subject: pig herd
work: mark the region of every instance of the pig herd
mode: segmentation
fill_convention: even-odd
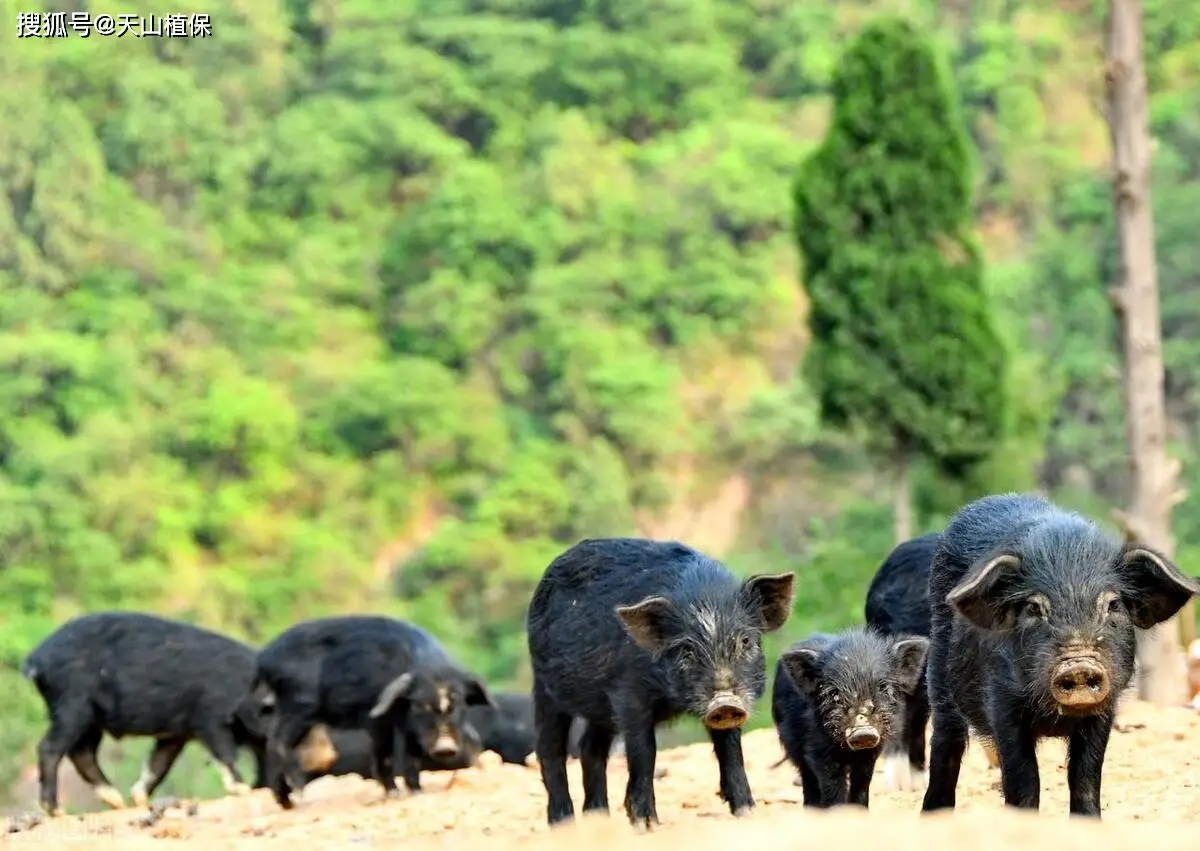
[[[111,611],[81,616],[61,626],[29,654],[22,669],[46,702],[51,725],[38,745],[41,804],[58,813],[57,769],[65,756],[110,807],[125,806],[95,758],[102,736],[152,736],[156,743],[130,796],[144,806],[189,740],[198,739],[211,753],[231,793],[250,789],[235,763],[239,747],[255,754],[255,787],[268,787],[284,809],[311,779],[324,774],[356,773],[376,779],[391,796],[399,776],[410,793],[419,792],[421,771],[453,771],[475,765],[483,749],[522,765],[535,754],[547,796],[546,817],[551,826],[574,818],[566,760],[580,759],[584,811],[609,812],[607,766],[614,747],[623,744],[629,774],[623,805],[630,822],[642,830],[656,824],[656,727],[687,714],[699,719],[711,740],[718,767],[720,795],[736,816],[755,806],[743,760],[741,734],[767,684],[763,636],[784,626],[793,609],[794,573],[765,574],[740,580],[724,565],[680,543],[625,538],[583,540],[548,565],[528,605],[527,634],[533,680],[530,694],[497,692],[454,660],[435,637],[414,624],[381,616],[342,616],[298,622],[258,650],[212,631],[146,614]],[[770,709],[786,759],[796,767],[806,806],[868,805],[871,780],[881,754],[889,786],[924,791],[923,812],[952,807],[969,734],[990,745],[1000,768],[1004,802],[1015,807],[1038,808],[1040,787],[1035,746],[1044,736],[1067,739],[1070,812],[1099,816],[1102,767],[1119,697],[1134,676],[1135,629],[1149,629],[1173,616],[1200,586],[1154,549],[1112,538],[1094,523],[1037,495],[987,496],[962,508],[942,532],[905,541],[886,558],[867,591],[865,625],[836,634],[813,634],[783,651],[776,668]],[[932,716],[928,761],[924,733]]]

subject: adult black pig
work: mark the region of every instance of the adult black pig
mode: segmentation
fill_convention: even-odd
[[[419,741],[411,740],[408,747],[418,760],[421,771],[460,770],[476,765],[480,752],[487,750],[496,753],[506,763],[524,765],[534,750],[534,728],[532,700],[529,694],[522,692],[491,692],[493,705],[474,705],[467,707],[467,723],[463,728],[463,749],[457,757],[438,760],[422,752]],[[372,750],[370,737],[366,730],[330,729],[321,723],[312,728],[297,750],[297,755],[308,781],[325,774],[340,775],[353,773],[368,778],[372,777]]]
[[[930,606],[928,596],[928,579],[934,551],[941,538],[941,533],[931,533],[902,542],[887,555],[868,587],[865,606],[865,622],[870,629],[884,636],[899,635],[930,636]],[[911,693],[900,696],[902,721],[899,735],[889,738],[883,749],[885,788],[902,791],[923,791],[927,784],[926,731],[930,710],[925,672],[923,667],[920,677]]]
[[[930,577],[931,639],[927,670],[933,717],[929,783],[922,811],[952,808],[969,726],[994,741],[1001,766],[1002,788],[1006,805],[1038,809],[1041,787],[1035,748],[1041,737],[1067,738],[1069,805],[1071,814],[1099,816],[1103,762],[1120,693],[1127,687],[1134,671],[1135,628],[1149,629],[1173,616],[1200,586],[1160,554],[1144,546],[1123,544],[1080,515],[1066,511],[1036,495],[1011,494],[985,497],[963,507],[946,528],[933,560]]]
[[[319,722],[331,727],[366,729],[374,742],[376,765],[374,773],[389,796],[397,793],[395,777],[398,772],[411,792],[420,792],[418,760],[408,758],[408,741],[417,741],[422,752],[437,761],[455,760],[463,748],[463,732],[468,705],[493,705],[488,690],[479,678],[459,668],[433,636],[411,623],[377,616],[344,616],[304,622],[288,629],[259,652],[258,682],[276,696],[275,718],[268,749],[270,786],[280,807],[291,808],[290,792],[303,786],[304,778],[286,769],[295,762],[291,755],[311,728]]]
[[[66,622],[34,648],[23,663],[22,673],[35,684],[47,707],[51,725],[38,746],[41,804],[48,813],[59,814],[57,774],[60,761],[66,755],[103,803],[118,809],[126,803],[98,764],[97,754],[104,732],[117,739],[127,736],[154,736],[158,741],[131,794],[136,804],[144,806],[189,741],[199,738],[217,762],[227,791],[240,794],[249,791],[236,766],[238,747],[251,748],[259,765],[259,786],[263,781],[268,706],[249,692],[255,672],[255,649],[231,638],[203,628],[144,613],[113,611],[87,614]]]
[[[566,773],[568,734],[574,715],[588,723],[581,741],[585,811],[607,811],[607,763],[612,741],[619,732],[624,737],[629,776],[625,800],[625,811],[634,826],[648,828],[658,821],[654,792],[657,725],[687,713],[704,721],[719,764],[721,795],[736,815],[755,806],[743,764],[740,730],[767,685],[761,636],[782,626],[791,614],[794,573],[754,576],[740,583],[724,565],[680,543],[627,538],[585,540],[568,549],[550,564],[533,593],[527,620],[537,737],[537,756],[548,797],[547,818],[552,825],[575,816]]]

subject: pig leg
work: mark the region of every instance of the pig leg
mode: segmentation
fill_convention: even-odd
[[[746,816],[755,806],[745,768],[741,740],[741,729],[708,730],[718,763],[720,782],[720,795],[727,803],[735,816]]]
[[[1016,718],[999,718],[1000,724],[994,724],[996,751],[1000,761],[1001,785],[1006,805],[1026,809],[1038,809],[1040,802],[1040,778],[1036,750],[1036,739],[1027,724],[1023,724]]]
[[[147,806],[150,797],[163,781],[189,740],[183,737],[157,739],[152,752],[146,763],[138,780],[129,792],[136,806],[141,807]]]
[[[257,789],[262,788],[266,788],[269,786],[266,753],[264,748],[256,745],[253,749],[256,768],[256,776],[253,788]]]
[[[372,749],[372,771],[383,788],[386,798],[395,798],[400,794],[395,781],[398,765],[406,774],[409,770],[406,738],[396,724],[394,716],[386,715],[368,726]]]
[[[295,806],[290,797],[292,787],[287,779],[287,767],[283,758],[277,752],[274,747],[269,747],[266,754],[267,777],[268,786],[277,802],[283,809],[290,809]]]
[[[610,810],[607,792],[607,766],[616,730],[589,721],[580,740],[580,754],[584,791],[583,812],[602,811],[607,814]]]
[[[548,823],[552,825],[572,819],[574,815],[574,806],[570,793],[566,765],[570,728],[573,720],[571,715],[559,712],[549,699],[537,686],[536,680],[533,693],[536,736],[535,751],[543,783],[548,796],[547,813]]]
[[[966,748],[968,736],[968,725],[957,711],[940,700],[933,707],[933,731],[930,744],[929,781],[922,805],[922,813],[941,809],[954,809],[956,802],[956,789]]]
[[[277,802],[284,810],[295,807],[289,795],[293,789],[303,789],[304,785],[299,766],[295,759],[295,750],[310,730],[312,724],[303,704],[288,704],[277,707],[275,721],[271,729],[267,744],[267,767],[268,783]]]
[[[38,744],[40,802],[44,810],[52,816],[64,814],[58,803],[58,769],[62,759],[87,732],[92,723],[90,709],[85,706],[62,705],[51,709],[51,726]]]
[[[802,797],[804,806],[817,807],[821,806],[821,785],[817,775],[807,760],[802,758],[799,762],[799,775],[802,788]]]
[[[365,775],[363,779],[373,779],[382,784],[384,776],[390,775],[394,777],[396,773],[394,767],[394,760],[392,756],[387,756],[386,759],[377,764],[372,750],[369,778]],[[393,741],[393,752],[395,746]]]
[[[1069,810],[1074,815],[1100,816],[1101,810],[1100,799],[1102,770],[1111,729],[1112,720],[1109,716],[1082,719],[1068,740],[1068,764]]]
[[[848,768],[837,760],[823,754],[820,758],[812,760],[815,764],[811,768],[816,781],[817,797],[816,807],[827,808],[845,804],[849,802]]]
[[[421,794],[423,790],[420,784],[420,766],[418,760],[414,758],[410,752],[407,735],[397,728],[393,742],[393,748],[392,765],[399,768],[394,772],[401,775],[410,794]]]
[[[227,727],[215,725],[201,729],[197,736],[210,752],[217,763],[224,788],[229,794],[242,795],[249,792],[250,788],[243,780],[236,766],[237,746],[231,730]]]
[[[906,706],[903,739],[906,746],[909,765],[908,777],[909,781],[907,788],[902,787],[904,791],[923,791],[927,783],[926,731],[930,715],[930,708],[927,688],[923,679],[914,694],[909,697]]]
[[[621,729],[626,745],[626,758],[629,776],[624,804],[629,821],[639,830],[648,829],[659,822],[656,810],[654,779],[656,755],[657,750],[653,717],[649,711],[641,707],[627,706],[619,709]]]
[[[419,765],[416,760],[409,757],[405,761],[401,768],[400,773],[404,781],[406,789],[412,794],[421,794],[423,790],[420,784],[420,778]]]
[[[859,759],[852,762],[849,771],[848,803],[861,806],[865,808],[869,807],[869,794],[876,761],[876,757],[872,756]]]
[[[115,788],[104,774],[97,761],[97,752],[103,736],[103,728],[94,725],[75,744],[67,755],[79,774],[93,789],[98,799],[112,809],[121,809],[125,807],[125,802],[120,792]]]

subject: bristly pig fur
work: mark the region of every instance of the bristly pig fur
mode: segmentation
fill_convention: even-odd
[[[584,811],[607,811],[606,767],[611,744],[618,733],[624,736],[629,775],[625,811],[635,826],[648,827],[658,821],[654,800],[655,726],[687,713],[702,718],[708,726],[720,770],[720,794],[738,815],[754,806],[742,758],[740,727],[765,689],[766,679],[761,637],[784,624],[791,612],[794,574],[751,577],[741,583],[724,565],[680,543],[635,539],[582,540],[550,563],[532,597],[528,617],[528,639],[534,680],[533,693],[537,731],[536,752],[548,796],[547,815],[551,825],[572,818],[574,811],[566,776],[568,733],[574,715],[587,722],[580,744],[584,784]]]
[[[848,803],[868,806],[870,785],[876,761],[892,736],[900,732],[904,699],[918,687],[929,642],[925,637],[901,635],[886,637],[861,627],[835,635],[817,635],[796,643],[779,657],[772,696],[772,715],[785,753],[800,773],[805,806],[826,807]]]
[[[1134,672],[1135,628],[1148,629],[1173,616],[1200,587],[1160,554],[1144,546],[1125,545],[1077,513],[1065,511],[1037,495],[1008,494],[983,498],[964,507],[946,528],[932,563],[929,585],[931,622],[928,680],[933,716],[929,783],[922,810],[952,808],[969,726],[993,741],[1000,761],[1004,799],[1012,807],[1039,808],[1040,784],[1035,748],[1039,739],[1050,736],[1067,738],[1070,813],[1099,816],[1102,766],[1118,700]]]
[[[277,802],[285,809],[294,807],[290,792],[304,788],[305,776],[289,768],[294,762],[293,755],[310,729],[317,724],[368,731],[374,744],[374,774],[390,797],[399,793],[394,778],[401,773],[408,791],[420,792],[419,760],[408,758],[408,743],[415,740],[421,752],[444,761],[457,759],[464,746],[462,733],[469,705],[492,705],[492,698],[481,678],[460,668],[434,636],[412,623],[377,616],[341,616],[304,621],[288,628],[259,652],[257,680],[275,695],[275,720],[268,745],[268,780]]]

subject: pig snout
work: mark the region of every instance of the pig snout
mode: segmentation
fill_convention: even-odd
[[[457,756],[459,752],[459,747],[454,737],[446,733],[441,733],[436,739],[429,755],[439,759],[446,759]]]
[[[1106,669],[1095,656],[1076,656],[1066,658],[1054,668],[1051,679],[1051,691],[1054,698],[1064,710],[1082,711],[1096,707],[1108,697],[1111,689],[1111,683]]]
[[[735,695],[728,693],[715,695],[710,701],[704,716],[704,725],[710,729],[721,730],[740,728],[747,720],[749,716],[749,711],[744,701]]]
[[[854,724],[845,731],[845,743],[852,750],[861,750],[875,748],[880,744],[881,736],[877,727],[870,723],[865,715],[860,714],[854,719]]]

